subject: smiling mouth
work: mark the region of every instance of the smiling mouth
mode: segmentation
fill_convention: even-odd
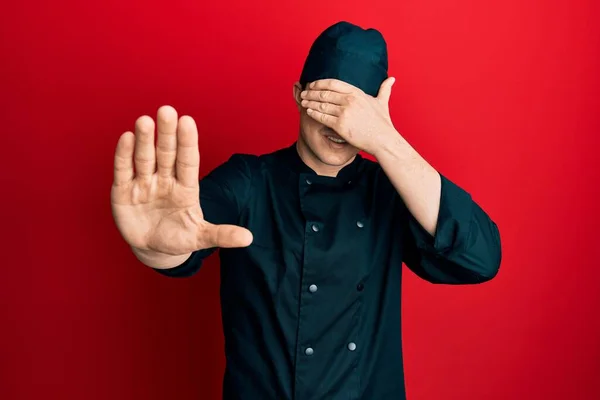
[[[342,144],[347,143],[346,141],[340,138],[335,137],[331,136],[326,136],[328,140],[329,140],[335,143]]]

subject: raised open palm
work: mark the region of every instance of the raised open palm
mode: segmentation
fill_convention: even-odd
[[[156,124],[149,115],[138,118],[135,125],[135,133],[129,131],[121,134],[116,148],[114,164],[114,179],[111,191],[111,204],[115,223],[126,242],[135,249],[171,255],[185,255],[197,250],[215,247],[246,247],[252,242],[252,235],[246,228],[230,225],[215,225],[205,221],[199,199],[199,170],[200,158],[198,146],[198,132],[194,120],[188,116],[178,117],[176,110],[169,106],[163,106],[158,110]],[[155,126],[157,131],[155,147]]]

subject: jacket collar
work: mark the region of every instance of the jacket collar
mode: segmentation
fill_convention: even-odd
[[[297,150],[297,142],[295,142],[290,146],[282,149],[280,153],[281,155],[281,161],[285,164],[294,172],[298,174],[303,174],[317,176],[316,172],[303,162]],[[346,182],[355,179],[358,174],[362,171],[363,161],[363,157],[358,153],[352,162],[341,169],[335,178],[329,177],[319,177],[319,179],[340,180]]]

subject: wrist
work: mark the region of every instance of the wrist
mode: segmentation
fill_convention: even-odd
[[[176,255],[167,254],[150,250],[142,249],[131,247],[132,251],[138,260],[147,266],[158,269],[166,269],[176,267],[188,259],[192,253]]]
[[[403,154],[408,154],[410,147],[404,138],[395,130],[391,130],[383,135],[377,146],[372,154],[379,161],[381,161],[381,158],[386,158],[393,157],[399,159],[403,158]]]

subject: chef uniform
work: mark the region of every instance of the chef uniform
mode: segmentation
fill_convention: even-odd
[[[401,301],[402,263],[426,281],[445,284],[478,284],[489,280],[497,274],[502,259],[498,227],[466,191],[441,174],[441,203],[435,236],[430,235],[411,214],[379,164],[359,155],[335,177],[319,176],[300,159],[295,144],[265,155],[235,154],[200,181],[200,203],[206,220],[215,224],[235,224],[249,229],[255,238],[248,248],[220,249],[221,298],[226,364],[222,397],[227,400],[317,400],[405,400],[401,334]],[[303,70],[302,83],[324,78],[337,78],[355,85],[374,96],[387,74],[387,56],[382,35],[374,29],[365,30],[344,21],[330,27],[319,36],[312,47]],[[205,258],[217,249],[195,251],[183,265],[157,272],[172,277],[188,277],[197,272]]]

